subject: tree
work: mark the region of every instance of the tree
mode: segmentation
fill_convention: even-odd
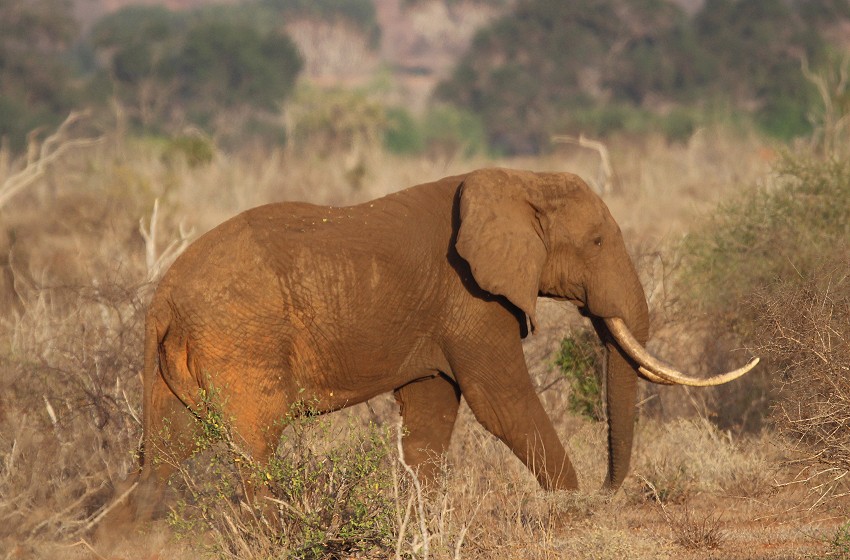
[[[102,18],[92,30],[91,42],[105,60],[106,69],[114,84],[116,94],[143,126],[149,126],[163,117],[173,99],[177,86],[175,53],[180,46],[186,23],[184,17],[159,6],[130,6]]]
[[[658,127],[671,107],[697,106],[717,100],[742,112],[755,110],[755,117],[767,131],[782,137],[807,131],[806,111],[812,91],[800,72],[800,58],[817,61],[825,50],[820,29],[824,22],[849,10],[847,0],[708,0],[694,18],[689,17],[674,3],[664,0],[519,0],[512,12],[478,33],[452,75],[435,90],[436,97],[478,114],[486,124],[490,144],[509,153],[535,152],[546,146],[551,133],[594,124],[601,129],[631,126],[628,122],[656,120]]]
[[[287,19],[293,19],[301,17],[328,20],[343,20],[362,30],[369,39],[373,47],[377,46],[380,39],[380,27],[378,23],[373,0],[262,0],[262,4],[268,7],[280,17]]]
[[[241,118],[248,114],[274,110],[290,94],[303,64],[295,45],[283,32],[268,24],[268,18],[259,17],[267,8],[252,6],[237,10],[221,7],[184,13],[175,13],[161,7],[128,7],[101,20],[94,28],[92,39],[115,85],[115,91],[124,104],[134,109],[133,114],[141,125],[146,128],[169,127],[189,121],[196,125],[207,126],[213,117],[227,121],[227,111],[239,112]]]
[[[757,117],[768,130],[780,136],[790,136],[807,131],[806,109],[812,92],[800,70],[801,59],[816,60],[823,56],[824,44],[816,29],[807,23],[793,5],[781,0],[708,0],[694,21],[698,39],[706,52],[712,53],[714,67],[712,71],[718,78],[715,83],[720,90],[731,96],[733,103],[757,107]]]
[[[271,32],[263,35],[255,28],[243,23],[233,23],[223,20],[199,21],[190,27],[185,44],[175,60],[182,85],[181,93],[187,101],[193,100],[204,105],[247,106],[270,110],[278,108],[279,103],[291,93],[297,76],[303,65],[301,57],[292,41],[283,33]]]
[[[601,101],[618,100],[639,104],[650,94],[676,95],[687,87],[692,87],[702,79],[689,68],[688,50],[693,49],[693,38],[687,31],[685,15],[672,4],[658,0],[627,2],[623,0],[579,0],[572,2],[553,0],[522,0],[513,11],[479,33],[474,39],[470,50],[462,59],[450,79],[440,84],[436,92],[438,98],[451,102],[481,115],[487,126],[490,143],[507,152],[536,152],[546,145],[553,126],[563,122],[566,108],[587,107]]]
[[[7,137],[15,147],[23,147],[26,133],[38,126],[58,123],[71,107],[73,98],[68,60],[70,46],[77,33],[69,0],[2,0],[0,4],[0,137]]]
[[[616,6],[621,27],[607,54],[608,64],[603,63],[604,71],[604,85],[616,99],[643,106],[649,97],[661,98],[666,101],[686,99],[711,81],[711,77],[706,71],[707,54],[701,49],[696,36],[685,14],[673,4],[662,0],[642,0]]]

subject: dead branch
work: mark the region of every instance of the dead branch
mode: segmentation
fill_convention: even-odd
[[[592,150],[599,154],[600,160],[599,171],[594,186],[598,194],[603,195],[608,195],[613,193],[614,189],[614,174],[609,152],[606,145],[600,141],[590,139],[581,134],[577,138],[572,136],[562,135],[558,135],[552,136],[551,141],[555,143],[566,143],[575,145]]]
[[[813,123],[820,134],[821,146],[825,153],[830,154],[840,145],[842,135],[850,125],[850,114],[836,102],[846,96],[848,92],[848,79],[850,75],[850,54],[845,54],[837,64],[836,72],[822,71],[818,73],[813,72],[805,55],[800,57],[801,71],[803,75],[817,90],[823,106],[820,118],[821,122]],[[814,135],[815,143],[818,135]]]
[[[403,428],[400,423],[397,428],[397,447],[399,455],[398,460],[409,477],[414,487],[415,493],[411,495],[411,500],[416,499],[416,509],[420,527],[419,528],[422,539],[423,560],[428,560],[430,551],[430,534],[427,527],[427,521],[424,509],[424,504],[423,491],[418,477],[418,473],[405,461],[402,441],[403,437]]]
[[[69,150],[94,145],[102,141],[104,137],[68,139],[68,131],[76,123],[88,116],[88,112],[75,112],[71,113],[52,135],[48,136],[39,146],[37,139],[40,129],[31,132],[28,136],[28,143],[26,163],[24,168],[8,177],[0,185],[0,209],[4,206],[12,197],[44,176],[48,166],[54,162]]]
[[[188,246],[195,229],[186,230],[182,221],[179,226],[179,239],[172,240],[163,251],[158,252],[157,245],[157,235],[159,227],[159,199],[155,199],[151,217],[146,227],[144,217],[139,220],[139,231],[145,242],[146,265],[147,271],[147,281],[152,282],[159,278],[164,271]]]

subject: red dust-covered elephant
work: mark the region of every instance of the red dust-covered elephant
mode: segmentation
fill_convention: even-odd
[[[573,302],[589,317],[607,349],[608,468],[606,488],[619,488],[630,466],[638,377],[654,382],[705,385],[722,383],[745,373],[757,360],[742,369],[707,379],[688,378],[651,357],[643,347],[649,333],[646,299],[621,233],[605,204],[575,174],[483,169],[410,188],[367,203],[349,207],[325,207],[302,203],[274,203],[243,212],[202,236],[177,259],[158,286],[147,314],[144,376],[144,435],[141,473],[130,501],[137,519],[148,517],[172,465],[156,459],[162,445],[154,440],[167,427],[176,454],[191,452],[190,438],[203,407],[202,391],[220,393],[222,412],[256,462],[266,461],[275,449],[283,427],[281,421],[298,401],[307,401],[320,412],[331,412],[393,390],[399,403],[405,431],[403,450],[407,463],[429,470],[428,458],[446,450],[462,396],[479,422],[508,446],[547,489],[577,489],[577,479],[572,464],[536,394],[524,360],[521,339],[535,327],[537,298],[546,297]]]

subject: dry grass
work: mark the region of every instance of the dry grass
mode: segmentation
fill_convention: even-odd
[[[682,503],[696,495],[704,493],[722,494],[746,498],[760,498],[773,492],[779,452],[767,435],[734,437],[731,432],[725,432],[703,419],[684,418],[664,423],[647,421],[639,433],[637,460],[633,470],[642,482],[640,496],[664,503]]]
[[[673,539],[675,543],[687,549],[698,550],[706,549],[710,550],[719,548],[725,539],[725,531],[723,527],[722,516],[713,512],[697,516],[689,509],[685,509],[681,515],[668,514],[668,519],[673,535]]]
[[[571,170],[585,176],[596,175],[598,163],[591,154],[565,150],[544,158],[497,161],[454,157],[399,159],[375,150],[365,155],[365,179],[353,185],[343,161],[255,149],[241,154],[215,153],[209,162],[191,165],[155,141],[115,137],[53,161],[43,175],[0,207],[0,290],[0,534],[1,558],[129,558],[266,557],[281,553],[274,543],[241,552],[232,532],[233,556],[208,549],[232,530],[223,525],[203,525],[194,539],[174,540],[174,529],[161,520],[108,550],[85,540],[85,529],[135,462],[139,425],[142,316],[158,259],[187,232],[198,235],[242,209],[272,200],[301,199],[341,205],[371,198],[398,188],[487,165]],[[424,558],[426,547],[430,558],[680,558],[801,556],[823,550],[816,536],[835,533],[842,501],[809,512],[796,509],[799,491],[773,485],[787,467],[770,434],[745,439],[697,418],[662,423],[645,417],[639,422],[632,475],[619,495],[608,497],[597,493],[605,471],[605,425],[577,418],[567,412],[565,386],[555,383],[551,360],[564,333],[581,318],[559,303],[542,303],[539,333],[524,343],[529,366],[542,398],[575,461],[583,491],[568,495],[542,493],[527,470],[463,408],[442,484],[420,496],[396,458],[392,437],[387,442],[389,459],[381,476],[397,481],[382,488],[392,509],[390,557]],[[620,185],[607,200],[641,259],[653,307],[664,300],[663,237],[683,234],[690,220],[728,190],[765,172],[765,155],[754,138],[737,138],[721,131],[702,131],[685,145],[667,146],[655,140],[616,140],[609,146]],[[394,428],[397,416],[392,399],[382,398],[329,417],[338,441],[346,441],[351,420]],[[693,413],[695,394],[676,390],[664,398]],[[1,182],[22,168],[21,162],[0,166]],[[672,347],[664,357],[676,362],[689,351]],[[647,480],[655,488],[667,513],[647,491]],[[204,471],[183,471],[189,482]],[[157,220],[150,219],[157,199]]]

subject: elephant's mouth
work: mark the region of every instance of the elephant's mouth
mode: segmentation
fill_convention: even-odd
[[[560,302],[568,302],[572,304],[581,310],[586,306],[586,302],[582,299],[576,296],[569,296],[557,295],[544,292],[540,292],[538,296]]]
[[[759,363],[759,358],[753,358],[747,365],[729,372],[704,378],[693,377],[683,373],[665,364],[650,354],[637,340],[632,334],[622,319],[614,317],[603,319],[611,334],[618,344],[638,365],[638,373],[645,379],[651,382],[670,385],[711,386],[723,384],[733,380],[745,374]]]

